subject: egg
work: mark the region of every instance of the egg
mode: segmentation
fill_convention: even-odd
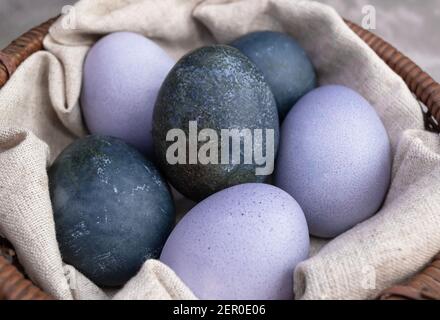
[[[172,268],[199,299],[293,299],[293,272],[296,265],[308,257],[309,241],[308,229],[304,215],[299,205],[290,195],[278,188],[267,184],[249,183],[228,188],[212,195],[198,204],[184,216],[172,232],[163,249],[160,260]]]
[[[286,191],[296,199],[304,211],[311,234],[325,238],[333,238],[372,216],[378,211],[386,195],[390,182],[392,160],[390,143],[387,132],[374,108],[358,93],[346,87],[337,85],[329,85],[315,89],[303,97],[288,114],[282,126],[280,148],[275,171],[275,185]]]
[[[183,57],[175,66],[164,81],[158,96],[154,111],[153,122],[153,134],[156,159],[169,181],[180,193],[193,200],[197,201],[225,188],[242,183],[263,182],[272,172],[269,164],[266,172],[257,173],[257,167],[270,163],[270,159],[275,157],[279,136],[279,123],[275,101],[270,89],[263,76],[249,59],[236,49],[225,45],[215,45],[200,48]],[[234,141],[226,146],[230,138],[222,138],[222,130],[236,130],[238,134],[238,159],[233,157]],[[250,160],[246,162],[244,157],[245,137],[242,130],[249,130],[251,135],[249,152]],[[256,161],[255,153],[260,149],[269,151],[268,161]],[[203,154],[210,155],[206,162],[200,160],[201,149],[211,142],[210,151]],[[184,148],[176,151],[178,159],[170,159],[170,151],[176,143]],[[255,142],[256,130],[261,130],[260,141],[252,144],[252,133]]]
[[[76,268],[96,284],[104,287],[120,286],[137,273],[144,261],[150,258],[158,258],[161,250],[174,224],[175,218],[174,207],[168,186],[152,163],[134,148],[118,139],[101,136],[90,136],[75,141],[62,152],[50,168],[49,173],[49,184],[55,222],[57,239],[63,260]]]
[[[133,145],[140,151],[149,155],[153,155],[151,130],[152,126],[152,114],[158,91],[167,74],[175,62],[155,43],[139,34],[128,32],[116,32],[102,38],[90,49],[86,57],[83,69],[83,80],[80,101],[85,122],[90,132],[94,134],[113,136]]]
[[[276,100],[280,119],[283,119],[296,102],[305,94],[311,90],[316,86],[316,75],[312,64],[305,51],[292,37],[285,33],[269,31],[258,31],[243,36],[231,43],[231,45],[237,48],[249,58],[262,72],[266,80],[270,85]]]

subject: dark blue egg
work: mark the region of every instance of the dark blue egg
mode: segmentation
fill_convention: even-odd
[[[232,42],[231,45],[238,49],[247,56],[260,69],[271,88],[276,100],[280,119],[281,121],[297,101],[304,95],[311,90],[316,87],[316,75],[312,64],[303,48],[292,38],[288,35],[284,33],[268,31],[261,31],[248,34]]]
[[[63,151],[49,170],[50,191],[58,241],[63,260],[75,267],[96,284],[103,286],[120,286],[135,275],[145,260],[158,257],[175,221],[174,207],[168,186],[152,163],[131,146],[115,138],[99,136],[90,136],[74,142]]]
[[[172,185],[181,193],[192,200],[199,201],[221,190],[238,184],[254,182],[264,182],[271,171],[260,175],[256,172],[259,166],[255,160],[255,155],[259,149],[265,150],[266,158],[270,159],[275,157],[279,139],[279,122],[276,103],[272,93],[262,74],[250,60],[237,49],[227,45],[214,45],[200,48],[188,54],[178,61],[165,80],[159,92],[153,115],[153,140],[157,162]],[[182,163],[170,163],[169,157],[171,146],[177,143],[168,138],[168,134],[177,129],[182,131],[185,139],[180,145],[190,146],[191,133],[190,122],[196,122],[196,133],[210,128],[215,136],[221,137],[223,132],[233,129],[239,132],[250,129],[251,135],[259,130],[267,137],[257,144],[256,134],[252,137],[255,143],[250,146],[251,161],[245,163],[243,154],[246,153],[243,136],[238,137],[240,144],[238,161],[230,161],[232,153],[227,147],[223,148],[221,138],[212,149],[216,161],[203,163],[194,155],[195,162],[190,163],[191,152],[190,147],[184,149]],[[199,136],[194,143],[199,151],[207,142]],[[224,150],[226,161],[222,161],[221,156]],[[271,138],[266,134],[270,131],[274,134]],[[265,147],[269,145],[273,145],[271,149]],[[228,146],[232,149],[233,142]]]

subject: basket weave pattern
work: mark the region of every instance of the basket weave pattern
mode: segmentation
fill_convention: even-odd
[[[346,20],[347,25],[379,55],[405,82],[411,91],[427,108],[425,116],[427,129],[439,132],[440,114],[440,85],[428,74],[419,67],[411,60],[381,38],[353,23]],[[5,241],[1,241],[0,252],[0,299],[37,300],[47,300],[52,298],[42,291],[27,279],[18,265],[11,248],[5,248]],[[19,65],[32,54],[43,49],[43,40],[50,27],[58,17],[55,17],[22,35],[0,52],[0,88],[4,86]],[[386,290],[378,297],[384,300],[418,299],[435,299],[440,300],[440,254],[438,254],[430,265],[404,285],[400,285]]]

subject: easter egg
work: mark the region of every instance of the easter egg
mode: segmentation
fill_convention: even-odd
[[[171,69],[174,63],[172,59],[155,43],[139,34],[128,32],[117,32],[106,36],[101,39],[91,48],[86,57],[83,70],[83,81],[80,101],[85,122],[90,132],[94,134],[113,136],[133,145],[140,151],[149,155],[153,155],[151,130],[152,130],[152,114],[158,91],[167,74]]]
[[[237,48],[248,57],[262,72],[266,80],[270,85],[276,100],[280,118],[283,119],[288,112],[298,100],[300,98],[316,86],[316,75],[312,64],[303,48],[291,37],[287,34],[278,32],[265,31],[251,33],[243,36],[231,43],[231,45]]]
[[[175,221],[174,205],[167,185],[153,164],[134,148],[118,139],[101,136],[90,136],[74,142],[61,153],[49,170],[50,193],[53,207],[57,239],[64,262],[74,266],[94,283],[101,286],[120,286],[136,274],[145,260],[158,257]]]
[[[240,183],[261,182],[273,172],[273,163],[279,139],[279,124],[275,100],[268,85],[261,74],[250,60],[236,49],[226,45],[214,45],[197,49],[182,58],[175,66],[164,81],[158,96],[153,115],[153,134],[156,159],[170,182],[180,193],[193,200],[200,200],[218,191]],[[266,154],[266,159],[259,158],[259,154]],[[176,145],[183,148],[176,148],[176,152],[171,152]],[[236,139],[230,138],[235,134]]]
[[[172,232],[163,249],[160,260],[172,268],[199,299],[265,299],[293,299],[293,272],[297,264],[308,257],[309,245],[309,233],[304,215],[298,204],[290,195],[278,188],[267,184],[249,183],[228,188],[212,195],[199,203],[185,215]]]
[[[313,90],[301,99],[289,113],[282,126],[280,149],[276,165],[275,184],[293,196],[298,202],[304,211],[311,234],[319,237],[330,238],[340,234],[375,214],[381,206],[390,184],[391,166],[391,148],[387,133],[379,117],[369,102],[356,92],[343,86],[329,85]]]

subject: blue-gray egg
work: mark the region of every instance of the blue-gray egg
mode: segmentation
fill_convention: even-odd
[[[243,36],[231,43],[231,45],[237,48],[243,53],[251,59],[262,72],[266,80],[270,85],[276,100],[281,121],[297,101],[304,95],[316,86],[316,75],[313,66],[304,49],[291,37],[287,34],[278,32],[268,31],[258,31]]]
[[[262,74],[248,58],[235,48],[224,45],[214,45],[197,49],[183,57],[175,66],[164,81],[158,96],[153,115],[153,135],[156,159],[169,181],[180,193],[193,200],[197,201],[228,187],[243,183],[264,181],[272,172],[267,165],[275,156],[279,137],[279,123],[276,105],[273,95]],[[228,130],[236,130],[238,139],[228,139],[222,132],[233,133]],[[259,150],[266,154],[269,161],[254,161],[262,154]],[[267,172],[257,172],[259,167],[268,168]]]
[[[97,285],[104,286],[120,286],[135,275],[145,260],[158,257],[175,221],[174,207],[168,186],[154,165],[134,148],[118,139],[104,136],[88,136],[73,143],[60,154],[49,170],[50,193],[53,207],[57,238],[63,261],[74,266]]]
[[[386,131],[378,115],[368,101],[356,92],[346,87],[335,85],[331,85],[318,88],[305,95],[288,114],[282,126],[280,148],[275,170],[275,184],[292,195],[298,202],[304,211],[311,234],[319,237],[330,238],[340,234],[375,214],[380,207],[386,195],[390,182],[392,160],[390,142]]]

